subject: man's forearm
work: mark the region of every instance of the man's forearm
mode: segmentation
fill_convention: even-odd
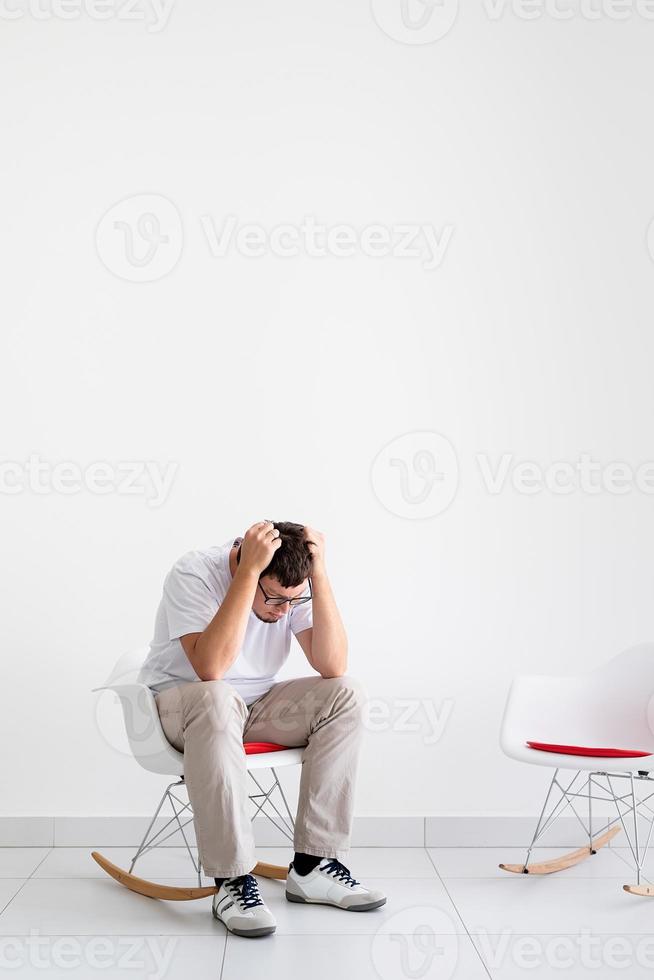
[[[312,665],[324,677],[340,676],[346,672],[348,647],[347,637],[324,566],[314,566],[311,577],[313,597],[312,602],[313,624],[311,652]]]
[[[258,583],[258,572],[239,566],[231,583],[225,598],[212,620],[203,632],[197,638],[192,657],[193,668],[202,680],[217,680],[222,678],[237,657],[243,641],[250,611]]]

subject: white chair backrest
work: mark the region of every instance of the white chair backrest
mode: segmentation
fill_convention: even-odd
[[[183,776],[183,754],[176,751],[167,740],[162,729],[153,692],[144,684],[138,681],[139,672],[149,648],[145,647],[130,651],[118,659],[105,683],[94,691],[113,691],[120,701],[129,744],[135,759],[143,768],[154,773]]]
[[[639,747],[639,742],[645,748],[654,749],[654,644],[646,643],[631,647],[591,672],[592,689],[602,701],[601,711],[604,717],[603,728],[616,738],[622,733],[622,737],[637,741],[633,747]]]
[[[526,739],[564,743],[654,751],[654,644],[642,644],[629,649],[584,675],[558,676],[522,676],[515,679],[508,700],[502,728],[502,743],[505,750],[524,745]]]

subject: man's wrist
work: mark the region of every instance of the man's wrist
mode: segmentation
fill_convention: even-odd
[[[241,562],[238,566],[235,573],[235,578],[239,578],[243,580],[250,580],[257,584],[259,579],[260,573],[256,568],[246,565]]]
[[[326,567],[323,561],[316,561],[315,558],[312,564],[312,569],[310,575],[312,581],[316,580],[320,580],[321,578],[326,579],[327,575]]]

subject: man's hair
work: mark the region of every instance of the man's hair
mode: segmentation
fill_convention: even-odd
[[[303,525],[291,522],[271,522],[278,531],[283,544],[276,550],[270,563],[260,574],[260,578],[267,576],[273,577],[285,588],[295,588],[308,578],[311,572],[312,564],[312,557],[311,552],[303,536]],[[239,546],[236,557],[237,565],[240,561],[241,546]]]

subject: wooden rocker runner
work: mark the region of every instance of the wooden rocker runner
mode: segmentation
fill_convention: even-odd
[[[215,884],[203,886],[200,858],[184,830],[193,820],[191,803],[181,798],[180,790],[185,789],[184,772],[184,756],[169,743],[163,731],[152,691],[137,680],[138,672],[147,652],[146,648],[128,653],[119,659],[106,683],[95,691],[110,691],[120,700],[129,745],[136,761],[147,771],[177,778],[166,788],[128,870],[121,869],[95,850],[90,855],[104,871],[122,885],[144,896],[171,901],[186,901],[209,897],[217,891]],[[264,816],[293,845],[294,819],[277,774],[277,768],[301,764],[304,748],[289,748],[275,743],[245,743],[244,748],[247,770],[251,783],[250,799],[254,805],[253,820],[259,815]],[[180,835],[198,879],[198,887],[172,886],[149,881],[134,874],[135,864],[144,854],[170,840],[175,835]],[[282,880],[286,879],[288,868],[259,861],[251,872],[255,875]],[[157,820],[165,821],[164,806],[167,802],[173,811],[164,824],[156,829]],[[260,770],[267,770],[267,787]]]
[[[595,853],[609,842],[614,836],[620,832],[620,828],[616,826],[593,840],[590,845],[549,860],[544,862],[537,862],[529,864],[499,864],[501,869],[511,873],[545,875],[564,870],[578,864]]]
[[[577,677],[525,676],[516,678],[509,694],[502,725],[501,746],[506,755],[521,762],[555,768],[524,864],[500,864],[501,869],[511,873],[529,875],[547,875],[571,868],[608,844],[623,830],[635,870],[636,883],[622,886],[625,892],[642,897],[654,897],[654,884],[641,881],[643,868],[654,827],[654,718],[652,695],[654,671],[654,644],[644,644],[629,649],[589,673]],[[575,817],[586,837],[587,845],[549,861],[531,861],[532,850],[563,814]],[[597,802],[602,804],[602,816],[592,811]],[[603,832],[594,837],[594,825]],[[535,736],[552,740],[534,741]]]
[[[182,887],[162,885],[136,876],[120,868],[94,850],[91,855],[101,868],[118,882],[131,890],[147,897],[170,901],[188,901],[208,897],[218,892],[217,886]],[[251,873],[258,876],[279,879],[285,879],[287,875],[287,868],[280,866],[259,862]]]

